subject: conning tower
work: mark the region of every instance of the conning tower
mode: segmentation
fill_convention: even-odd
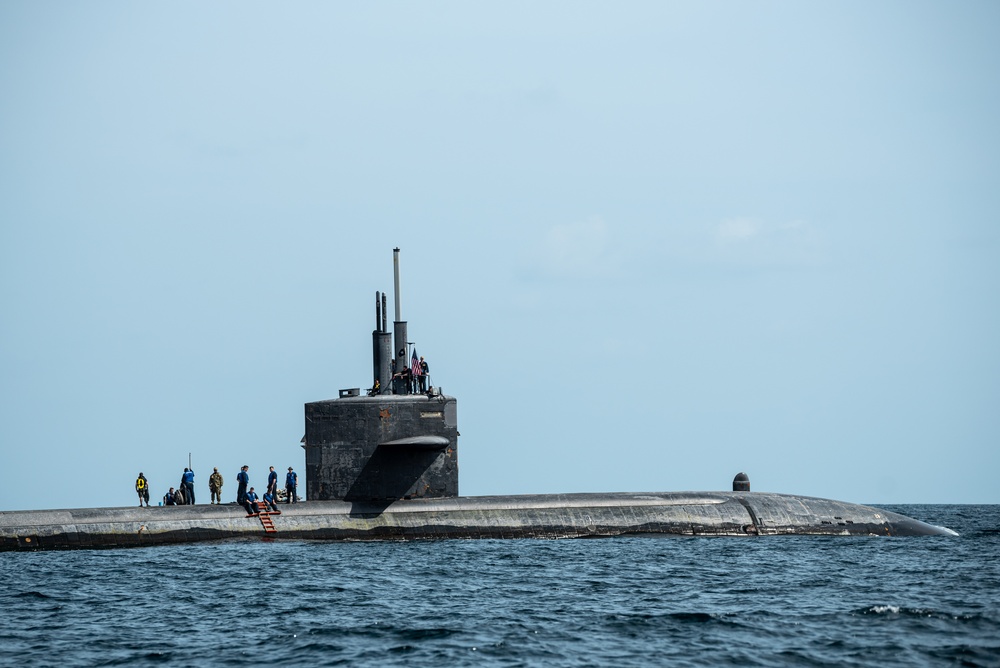
[[[376,293],[376,326],[373,332],[373,383],[363,397],[359,388],[341,389],[338,398],[305,404],[306,489],[308,499],[389,502],[404,498],[438,498],[458,496],[458,456],[457,400],[446,396],[425,377],[420,383],[420,366],[408,338],[407,322],[402,320],[400,284],[399,247],[393,250],[395,317],[392,336],[387,330],[387,302],[385,293]]]

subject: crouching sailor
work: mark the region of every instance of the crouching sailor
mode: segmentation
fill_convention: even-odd
[[[251,486],[245,497],[244,507],[249,515],[259,514],[260,510],[257,501],[258,497],[253,488]]]
[[[275,495],[269,490],[265,492],[262,498],[265,505],[265,509],[274,512],[280,512],[277,507],[276,502]]]

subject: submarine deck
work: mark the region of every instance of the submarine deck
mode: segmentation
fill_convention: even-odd
[[[957,535],[950,530],[877,508],[819,498],[761,492],[665,492],[657,493],[590,493],[465,497],[401,500],[388,503],[332,501],[313,501],[281,505],[281,515],[271,515],[275,531],[267,531],[258,516],[249,516],[236,504],[162,507],[94,508],[0,512],[0,551],[31,549],[64,549],[142,546],[242,538],[345,540],[400,540],[460,538],[544,538],[601,537],[641,534],[695,536],[851,535],[909,536],[922,535]]]

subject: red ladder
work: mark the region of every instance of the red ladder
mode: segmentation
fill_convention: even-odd
[[[265,532],[269,534],[278,532],[274,525],[269,512],[263,511],[258,515]]]

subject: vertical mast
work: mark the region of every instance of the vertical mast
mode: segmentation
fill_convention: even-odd
[[[394,277],[394,288],[395,310],[395,322],[401,322],[401,303],[400,280],[399,255],[400,251],[398,247],[393,249]]]
[[[407,355],[408,351],[407,340],[407,323],[401,319],[401,301],[399,255],[400,250],[398,247],[393,250],[394,268],[395,311],[394,332],[394,338],[395,354],[393,368],[393,373],[400,373],[408,364]],[[398,381],[394,384],[393,393],[398,394],[404,394],[409,393],[409,389],[403,381]]]

